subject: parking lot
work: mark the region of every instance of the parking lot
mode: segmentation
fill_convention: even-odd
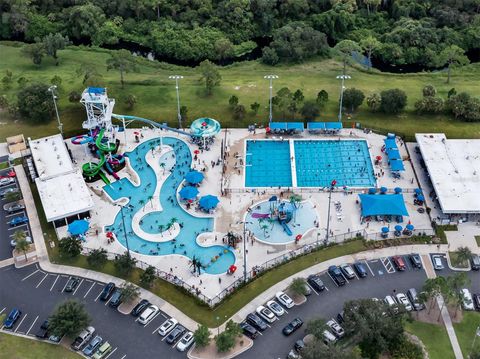
[[[479,271],[471,271],[466,272],[467,276],[470,280],[468,287],[472,293],[480,293],[480,275]],[[459,273],[458,271],[454,271],[448,267],[447,259],[444,254],[440,254],[432,253],[429,257],[438,256],[441,258],[444,269],[435,271],[437,276],[443,276],[447,277]]]
[[[115,309],[108,306],[108,302],[103,302],[98,298],[105,284],[82,278],[74,291],[70,293],[64,292],[69,276],[61,274],[45,273],[36,264],[22,269],[16,269],[10,266],[0,269],[0,281],[4,289],[0,293],[0,314],[8,314],[11,309],[16,308],[22,311],[22,315],[11,330],[17,333],[33,336],[43,322],[53,311],[56,305],[67,299],[76,299],[84,303],[87,310],[90,315],[97,334],[112,345],[112,352],[106,357],[111,359],[136,358],[186,358],[185,353],[180,353],[173,347],[161,342],[166,338],[160,336],[157,332],[162,323],[169,317],[161,312],[145,325],[139,325],[133,316],[122,314]]]
[[[13,233],[17,230],[22,230],[26,232],[27,236],[30,236],[30,228],[28,223],[21,224],[17,226],[13,227],[8,224],[13,219],[17,217],[23,217],[27,215],[25,210],[21,210],[11,214],[8,214],[3,208],[6,203],[5,199],[0,197],[0,243],[0,261],[6,259],[11,258],[13,249],[10,243],[12,239]],[[20,191],[16,178],[14,178],[14,183],[0,187],[0,192],[9,189],[17,189]],[[6,176],[11,169],[8,169],[0,171],[0,176]]]

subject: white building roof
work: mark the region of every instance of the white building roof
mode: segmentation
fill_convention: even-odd
[[[40,179],[44,180],[63,174],[69,173],[74,171],[74,167],[66,147],[60,134],[54,135],[34,140],[29,139],[29,143],[33,159]]]
[[[416,134],[416,139],[443,212],[446,213],[480,213],[480,140],[471,139],[465,140],[458,140],[456,139],[448,140],[444,134]]]
[[[47,220],[49,222],[67,217],[90,210],[95,206],[89,190],[80,171],[77,171],[61,175],[44,180],[37,178],[36,183]]]

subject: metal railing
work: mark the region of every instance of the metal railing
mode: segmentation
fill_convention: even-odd
[[[279,191],[286,191],[294,193],[329,193],[329,187],[316,187],[312,188],[300,187],[263,187],[257,188],[237,187],[235,188],[224,188],[225,193],[255,193],[274,194],[278,194]],[[346,190],[340,187],[333,189],[333,193],[366,193],[370,187],[360,188],[354,188],[350,187]],[[414,193],[415,189],[413,188],[406,188],[402,189],[402,193]],[[387,189],[387,194],[394,193],[394,189],[392,188]]]

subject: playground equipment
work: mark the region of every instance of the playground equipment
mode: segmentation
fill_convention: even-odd
[[[269,218],[273,219],[277,219],[280,224],[285,232],[288,236],[292,236],[294,234],[288,224],[293,218],[293,214],[296,208],[292,203],[288,202],[282,202],[278,205],[278,209],[274,206],[270,206],[270,213],[259,213],[255,212],[251,214],[252,218],[258,219],[260,220]]]

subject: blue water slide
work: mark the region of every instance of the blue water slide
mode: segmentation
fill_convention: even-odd
[[[287,235],[291,236],[293,234],[291,230],[287,224],[286,225],[285,221],[281,221],[280,223],[282,226],[284,230],[287,234]]]
[[[197,135],[181,130],[173,128],[170,127],[165,124],[163,124],[147,119],[135,116],[127,115],[122,115],[112,114],[112,118],[113,117],[120,120],[124,119],[127,120],[132,120],[146,123],[152,126],[159,128],[168,130],[177,133],[188,136],[193,137],[197,136]]]

